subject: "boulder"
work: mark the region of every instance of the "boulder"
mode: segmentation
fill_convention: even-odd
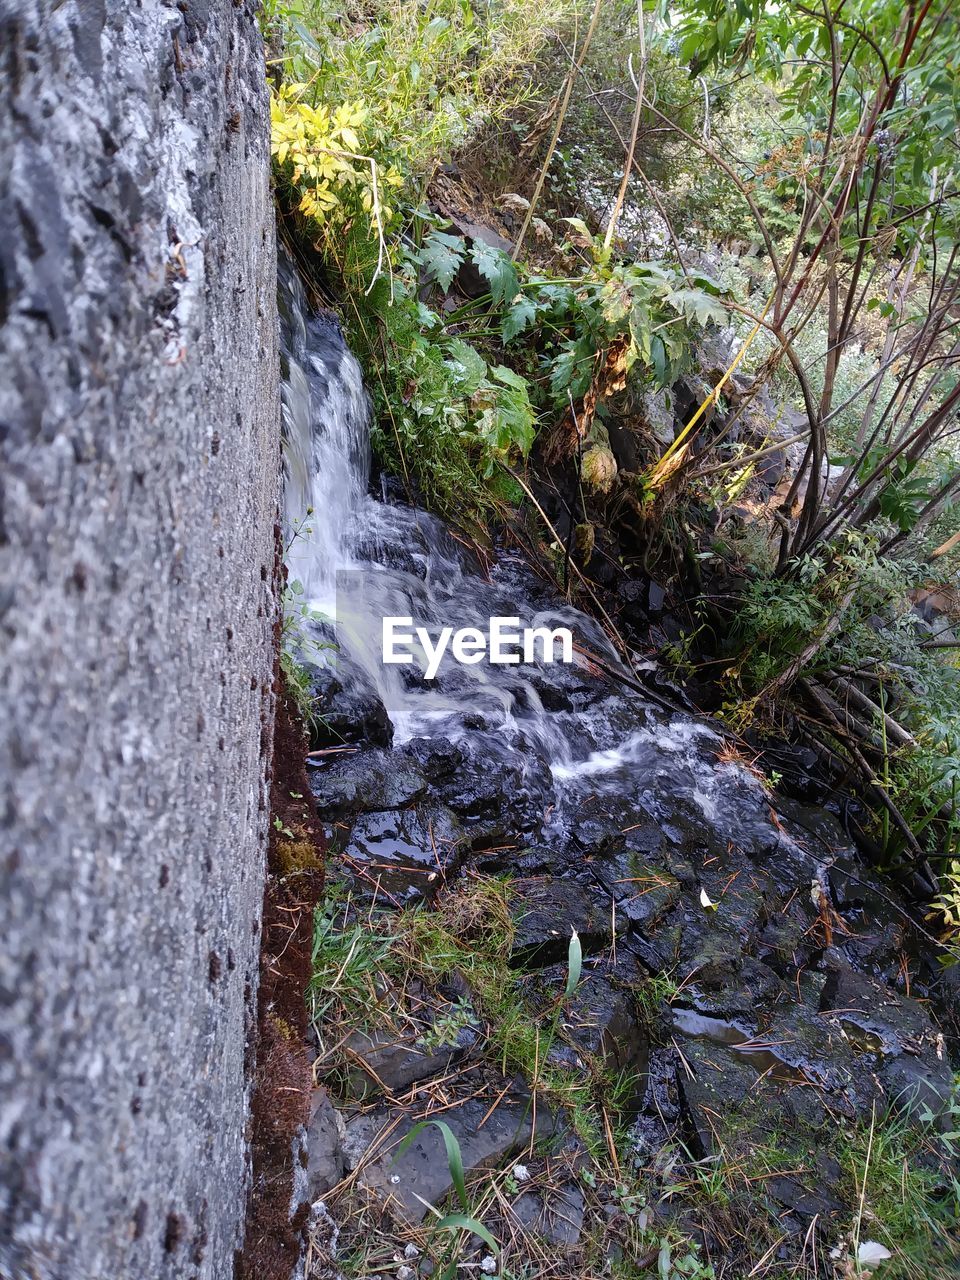
[[[409,1113],[384,1106],[354,1119],[347,1125],[346,1154],[349,1169],[357,1171],[356,1184],[399,1225],[416,1226],[428,1212],[428,1206],[439,1208],[454,1189],[442,1134],[435,1126],[426,1125],[400,1155],[396,1149],[418,1121]],[[482,1097],[469,1097],[442,1111],[436,1117],[448,1126],[458,1143],[465,1172],[497,1166],[513,1153],[556,1132],[556,1119],[541,1100],[535,1104],[524,1084],[492,1079]]]
[[[331,1101],[325,1088],[317,1088],[312,1095],[310,1117],[306,1137],[307,1165],[306,1172],[308,1181],[307,1198],[312,1203],[326,1195],[344,1177],[345,1167],[343,1148],[346,1130],[343,1118]]]
[[[510,908],[515,930],[510,963],[514,967],[543,966],[567,959],[572,932],[578,933],[583,954],[592,954],[611,944],[614,926],[619,930],[625,927],[625,922],[615,922],[610,896],[597,889],[591,892],[573,880],[537,877],[513,882],[510,887]]]

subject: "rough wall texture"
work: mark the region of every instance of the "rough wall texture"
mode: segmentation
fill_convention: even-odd
[[[230,1276],[242,1230],[246,1185],[247,1043],[253,1022],[267,811],[264,761],[272,728],[271,676],[278,434],[275,270],[263,58],[251,0],[0,0],[0,855],[0,1277],[64,1280],[153,1280]]]

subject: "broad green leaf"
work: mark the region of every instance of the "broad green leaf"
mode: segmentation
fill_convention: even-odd
[[[471,247],[470,255],[478,270],[490,284],[490,290],[493,303],[497,306],[512,302],[519,291],[519,279],[516,268],[508,255],[479,241],[474,241]]]
[[[536,304],[530,299],[520,295],[506,313],[501,324],[501,335],[504,342],[508,342],[517,336],[533,322],[536,316],[537,310]]]
[[[447,363],[455,372],[459,385],[458,390],[467,398],[473,396],[487,375],[487,364],[473,346],[458,338],[453,338],[446,344],[447,356]]]
[[[464,257],[465,247],[463,240],[459,237],[435,230],[424,239],[419,256],[427,280],[438,283],[445,293],[449,289]]]

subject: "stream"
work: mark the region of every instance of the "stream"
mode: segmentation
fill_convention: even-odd
[[[324,619],[304,623],[300,652],[321,703],[318,743],[329,751],[310,759],[312,790],[355,898],[385,911],[433,900],[471,875],[509,875],[516,928],[512,961],[536,1000],[562,988],[571,928],[583,944],[585,974],[564,1055],[599,1054],[640,1081],[630,1106],[636,1159],[648,1162],[678,1139],[693,1159],[762,1144],[785,1127],[804,1148],[803,1172],[766,1181],[763,1191],[779,1223],[800,1243],[812,1220],[846,1212],[842,1176],[822,1137],[823,1127],[868,1120],[877,1104],[942,1112],[951,1088],[952,984],[896,891],[865,864],[833,814],[775,794],[705,718],[667,711],[607,674],[626,671],[599,624],[567,603],[510,548],[485,563],[442,521],[406,504],[388,481],[371,492],[370,405],[359,366],[330,316],[311,314],[297,275],[284,263],[280,290],[284,362],[285,527],[289,578],[302,584],[302,600]],[[357,1186],[408,1226],[447,1191],[425,1134],[399,1159],[377,1154],[376,1127],[406,1116],[384,1044],[367,1044],[380,1103],[353,1115],[351,1097],[342,1098],[347,1137],[331,1157],[336,1175],[357,1168]],[[403,615],[434,633],[442,626],[486,628],[492,615],[519,619],[521,627],[567,627],[574,636],[575,662],[460,663],[446,657],[435,680],[426,680],[422,648],[413,664],[385,666],[380,650],[380,618]],[[510,1152],[509,1094],[502,1148],[481,1151],[471,1102],[447,1111],[469,1166]],[[326,1194],[337,1178],[311,1156],[310,1199]],[[655,982],[661,995],[653,1025],[640,997]],[[571,1183],[580,1228],[592,1211]],[[578,1249],[581,1229],[563,1237],[564,1249]]]

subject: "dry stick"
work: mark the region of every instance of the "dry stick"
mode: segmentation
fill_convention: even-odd
[[[690,714],[685,708],[673,703],[664,696],[611,667],[591,652],[588,659],[611,678],[638,692],[667,710],[683,714]],[[572,560],[570,565],[587,592],[610,631],[634,677],[636,673],[628,646],[591,587],[589,581]],[[520,475],[504,463],[500,462],[501,467],[523,490],[534,506],[557,545],[562,545],[559,535],[529,487]]]
[[[662,218],[681,270],[688,282],[690,278],[685,265],[682,252],[674,229],[656,189],[644,173],[638,159],[633,157],[633,167]],[[616,137],[625,154],[628,144],[620,132],[616,121],[602,102],[598,100],[597,104],[611,130]],[[592,91],[592,85],[585,72],[581,69],[579,73],[588,89]]]
[[[755,200],[735,171],[716,151],[701,140],[688,133],[672,120],[657,109],[649,99],[644,98],[644,105],[672,131],[677,133],[687,141],[704,152],[717,166],[721,168],[735,185],[749,207],[765,245],[778,285],[782,288],[784,284],[783,272],[773,239],[760,210]]]
[[[905,819],[885,789],[879,782],[869,764],[856,746],[848,738],[847,747],[852,757],[867,779],[875,789],[878,796],[903,836],[912,853],[921,863],[925,860],[925,856]],[[842,726],[827,703],[821,696],[814,685],[802,678],[799,683],[826,716],[829,722],[842,731]]]
[[[806,439],[809,434],[805,431],[780,441],[769,444],[760,449],[741,456],[725,460],[697,472],[698,478],[735,468],[741,468]]]
[[[575,562],[571,562],[571,566],[592,600],[619,646],[623,655],[631,670],[635,674],[629,650],[618,630],[592,589],[587,579]],[[558,546],[562,546],[562,540],[525,480],[513,468],[502,462],[497,463],[523,490],[534,506]]]
[[[577,487],[581,505],[581,511],[585,516],[582,487],[582,451],[583,437],[577,415],[572,394],[568,387],[568,396],[571,414],[577,437]],[[576,526],[573,509],[568,505],[570,525],[565,547],[563,579],[563,593],[569,602],[570,597],[569,586],[569,573],[571,550],[576,530]]]
[[[642,1],[638,0],[638,21],[641,57],[639,84],[634,80],[636,91],[636,99],[629,143],[621,182],[612,212],[609,219],[604,241],[604,250],[609,251],[614,237],[624,201],[634,160],[643,104],[647,65],[644,20]],[[631,79],[634,79],[631,66]]]
[[[574,82],[592,42],[602,5],[602,0],[595,0],[589,26],[580,52],[573,61],[565,83],[562,99],[546,156],[542,166],[511,257],[513,261],[517,259],[541,194],[568,108]]]
[[[650,474],[650,481],[653,486],[657,486],[665,480],[673,469],[668,465],[686,443],[695,425],[711,405],[715,404],[723,387],[733,374],[760,331],[777,291],[773,292],[765,305],[763,312],[741,346],[739,352],[688,422],[655,465]]]
[[[795,680],[800,673],[821,650],[839,628],[842,618],[856,591],[856,586],[850,586],[822,631],[808,643],[801,653],[795,657],[781,673],[773,678],[760,693],[758,700],[767,700]]]
[[[866,712],[878,719],[882,717],[888,737],[900,745],[914,748],[918,745],[916,738],[890,716],[876,703],[851,682],[836,675],[830,675],[831,682],[838,691],[862,711]]]

